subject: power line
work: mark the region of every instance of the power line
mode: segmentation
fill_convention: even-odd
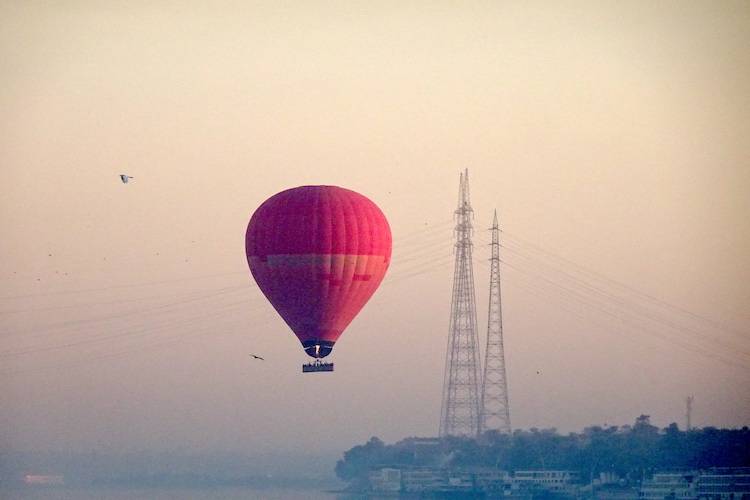
[[[31,334],[35,337],[39,337],[39,332],[61,330],[72,326],[79,327],[83,325],[101,322],[106,322],[115,319],[137,317],[154,312],[161,312],[193,302],[212,298],[219,295],[243,290],[249,288],[243,284],[242,286],[226,287],[207,294],[196,295],[182,300],[177,301],[144,308],[137,308],[106,315],[65,321],[48,325],[42,328],[38,327],[33,327],[25,330],[7,331],[3,333],[7,336],[21,334]]]
[[[503,245],[505,250],[516,256],[529,262],[537,272],[550,271],[558,278],[573,286],[583,289],[597,299],[617,306],[626,310],[631,314],[640,316],[674,329],[689,333],[699,338],[708,337],[726,349],[737,350],[750,357],[749,352],[728,343],[722,338],[708,332],[703,331],[687,325],[678,323],[672,318],[665,317],[663,311],[651,309],[642,304],[637,303],[628,298],[615,294],[599,285],[584,280],[565,270],[553,267],[546,263],[538,261],[514,248]]]
[[[215,334],[217,329],[216,325],[211,325],[200,330],[187,333],[182,333],[163,339],[159,342],[136,347],[115,352],[109,352],[95,356],[92,358],[84,358],[68,363],[59,363],[36,368],[15,370],[0,372],[0,374],[11,376],[35,372],[46,371],[52,369],[58,370],[62,368],[76,368],[86,364],[96,362],[101,360],[155,352],[161,348],[172,346],[177,343],[184,343],[186,338],[194,338],[208,333]],[[217,316],[224,313],[222,312],[208,313],[202,317],[212,317]],[[261,323],[254,323],[254,325],[267,325],[271,322],[263,322]]]
[[[675,311],[711,325],[717,328],[743,337],[747,337],[749,333],[739,331],[725,325],[715,320],[699,314],[682,307],[670,303],[651,294],[642,291],[611,278],[603,274],[589,269],[569,259],[560,256],[544,248],[505,230],[501,229],[502,233],[512,240],[516,240],[519,244],[544,255],[549,258],[563,262],[575,268],[581,272],[589,275],[623,289],[627,290],[644,298],[659,304],[664,307]]]
[[[593,309],[618,320],[623,323],[627,323],[639,329],[636,331],[647,331],[652,335],[658,337],[667,342],[699,355],[706,356],[746,369],[749,367],[744,362],[733,359],[731,354],[717,354],[710,351],[710,347],[706,346],[696,346],[678,337],[673,338],[661,331],[656,330],[642,323],[638,323],[638,320],[626,315],[620,314],[609,309],[602,305],[592,301],[587,297],[578,292],[553,281],[535,274],[513,265],[502,259],[501,263],[506,267],[528,275],[566,293],[561,295],[567,298],[574,298],[586,305],[589,309]]]
[[[14,295],[0,297],[0,300],[11,300],[52,296],[89,293],[94,292],[108,291],[118,289],[134,288],[167,284],[189,281],[220,277],[220,276],[237,275],[243,274],[248,276],[248,272],[233,272],[219,273],[166,280],[114,285],[103,287],[89,288],[73,290],[67,290],[34,294]]]

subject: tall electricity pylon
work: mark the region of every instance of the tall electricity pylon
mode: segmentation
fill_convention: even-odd
[[[472,256],[472,224],[473,212],[469,199],[468,168],[460,177],[459,200],[455,214],[456,218],[455,237],[455,262],[448,344],[447,348],[439,436],[477,436],[479,428],[479,400],[478,395],[480,358],[479,352]]]
[[[497,215],[495,210],[492,230],[491,256],[487,338],[480,405],[479,433],[489,430],[496,430],[502,433],[510,433],[511,429],[504,353],[499,263],[499,228]]]

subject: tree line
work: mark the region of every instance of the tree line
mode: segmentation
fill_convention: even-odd
[[[382,466],[491,467],[509,471],[542,469],[580,471],[583,478],[596,477],[601,472],[611,472],[629,480],[637,480],[659,470],[692,469],[750,466],[750,429],[721,429],[710,427],[681,431],[674,422],[663,430],[651,424],[648,415],[640,415],[632,426],[588,427],[581,432],[561,435],[554,429],[517,430],[508,435],[490,431],[477,438],[449,437],[436,441],[430,446],[425,446],[425,441],[417,438],[408,438],[391,445],[386,444],[376,437],[345,452],[343,458],[336,464],[336,475],[343,480],[353,482],[365,481],[370,469]]]

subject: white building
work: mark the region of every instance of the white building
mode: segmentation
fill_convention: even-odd
[[[702,500],[750,500],[750,468],[717,468],[702,472],[698,478],[696,487],[697,497]]]
[[[695,486],[697,474],[692,473],[660,473],[654,474],[650,480],[644,480],[640,489],[639,498],[645,500],[662,500],[666,499],[683,500],[693,500],[697,499]]]
[[[512,481],[512,490],[522,492],[537,490],[543,490],[553,492],[565,493],[572,494],[573,490],[577,490],[580,482],[580,473],[577,471],[559,470],[530,470],[526,471],[515,471]]]
[[[394,468],[380,468],[369,472],[369,483],[373,491],[386,492],[396,492],[400,491],[402,486],[401,479],[401,470]]]

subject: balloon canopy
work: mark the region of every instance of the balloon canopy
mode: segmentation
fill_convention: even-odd
[[[260,289],[299,339],[308,355],[318,359],[327,356],[342,333],[378,288],[390,263],[392,241],[389,225],[381,210],[365,196],[350,190],[334,186],[302,186],[280,192],[265,201],[251,217],[246,234],[246,253],[250,270]]]

